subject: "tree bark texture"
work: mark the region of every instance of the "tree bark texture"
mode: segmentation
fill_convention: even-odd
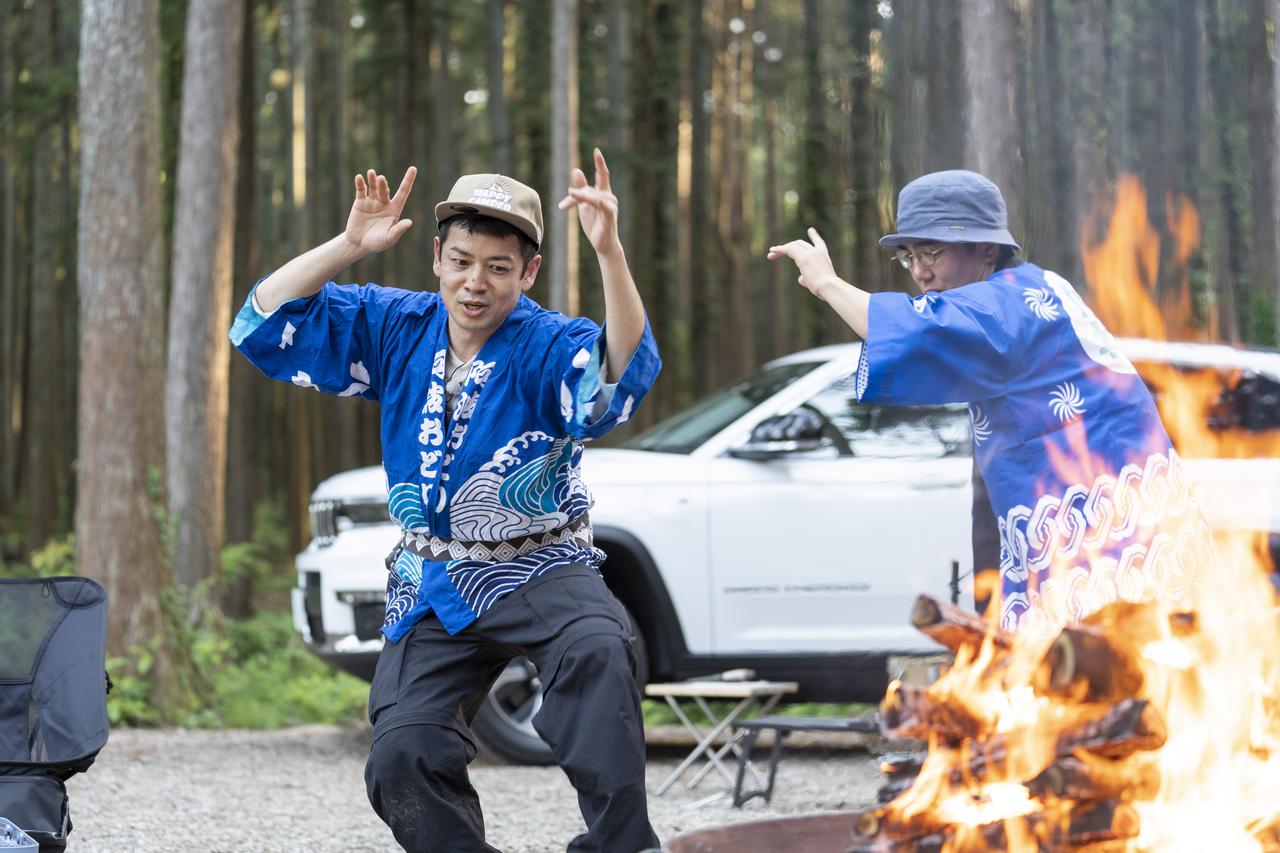
[[[578,314],[578,227],[576,215],[560,212],[556,205],[569,184],[569,175],[578,157],[577,0],[554,0],[552,9],[551,68],[551,172],[549,194],[543,200],[547,250],[545,259],[550,273],[550,308],[571,316]],[[593,170],[588,166],[584,171],[590,176]]]
[[[70,457],[60,452],[69,414],[62,409],[59,391],[71,359],[64,356],[62,308],[65,302],[60,291],[67,283],[57,278],[57,232],[59,228],[55,172],[58,143],[57,124],[47,118],[39,123],[33,140],[31,162],[30,222],[31,246],[29,329],[30,350],[26,357],[25,399],[22,407],[25,423],[26,451],[23,467],[23,497],[26,513],[26,550],[31,551],[43,546],[56,530],[62,529],[60,506],[70,487]],[[33,7],[32,66],[38,80],[47,81],[55,73],[56,5],[50,2]]]
[[[240,47],[244,6],[239,1],[228,4],[197,0],[188,8],[184,79],[173,244],[173,273],[169,312],[169,340],[165,404],[168,504],[175,537],[172,546],[176,580],[190,588],[217,576],[223,538],[228,394],[229,344],[236,207],[235,200],[239,131]]]
[[[82,13],[79,109],[82,160],[79,215],[80,359],[78,495],[76,514],[77,556],[80,572],[102,581],[110,597],[108,654],[122,656],[162,635],[160,592],[169,585],[155,485],[163,482],[164,436],[162,407],[164,375],[164,239],[159,182],[160,136],[159,38],[156,0],[120,4],[110,0],[85,0]],[[153,664],[151,675],[163,689],[169,668],[163,654]]]
[[[16,420],[22,408],[15,398],[24,386],[19,380],[17,344],[22,326],[18,316],[17,227],[18,206],[17,202],[16,155],[8,146],[0,146],[0,518],[9,518],[14,511],[18,484],[16,462],[20,446]],[[15,49],[0,59],[0,102],[11,103],[14,95],[17,60]],[[18,47],[16,17],[9,8],[0,20],[0,37],[6,45]],[[16,138],[16,122],[9,111],[0,110],[0,139],[12,140]]]
[[[989,178],[1001,189],[1008,207],[1010,227],[1015,236],[1022,232],[1022,200],[1024,183],[1022,145],[1022,123],[1018,121],[1018,38],[1016,13],[1009,0],[960,0],[965,78],[968,90],[965,156],[965,165]]]
[[[493,171],[504,174],[512,173],[510,127],[505,89],[506,81],[505,67],[506,61],[506,20],[507,0],[490,0],[488,12],[488,47],[487,76],[488,96],[486,108],[491,145],[491,158]]]

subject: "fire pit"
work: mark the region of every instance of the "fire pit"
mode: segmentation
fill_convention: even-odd
[[[887,758],[880,805],[858,814],[848,853],[891,851],[1082,850],[1094,851],[1237,850],[1280,851],[1280,811],[1274,791],[1280,790],[1280,707],[1276,693],[1279,655],[1274,600],[1260,572],[1254,584],[1232,577],[1240,591],[1250,590],[1252,607],[1211,595],[1193,596],[1205,610],[1187,610],[1160,602],[1117,602],[1060,631],[1048,645],[1012,636],[945,602],[921,596],[912,615],[914,625],[954,651],[956,664],[929,688],[892,685],[880,709],[886,735],[928,740],[928,753]],[[1219,575],[1206,588],[1228,580]]]
[[[663,847],[664,853],[780,853],[784,851],[831,851],[839,853],[850,845],[858,814],[846,812],[754,821],[690,831],[670,840]]]

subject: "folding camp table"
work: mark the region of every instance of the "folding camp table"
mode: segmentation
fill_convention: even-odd
[[[798,684],[793,682],[706,680],[650,684],[645,687],[646,695],[664,699],[696,741],[694,748],[681,763],[655,790],[655,796],[662,796],[700,757],[705,763],[685,785],[692,789],[713,769],[719,772],[730,787],[735,786],[735,776],[721,761],[730,751],[740,759],[739,734],[731,728],[737,721],[768,713],[784,696],[798,691]],[[700,725],[691,720],[682,703],[694,705],[707,717],[711,727],[705,733]],[[737,700],[736,704],[721,717],[708,703],[715,700]],[[764,784],[760,775],[748,761],[745,766],[759,784]],[[717,738],[723,738],[724,744],[716,745]]]

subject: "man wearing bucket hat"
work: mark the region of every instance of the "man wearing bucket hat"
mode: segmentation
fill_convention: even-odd
[[[642,719],[629,614],[603,583],[588,514],[592,497],[578,475],[583,445],[629,419],[657,376],[660,360],[617,234],[617,205],[603,156],[596,150],[594,185],[577,169],[559,209],[575,208],[600,264],[608,329],[543,309],[526,296],[541,265],[542,208],[536,191],[504,175],[465,175],[436,207],[433,269],[440,281],[439,293],[330,282],[356,260],[392,247],[412,224],[400,216],[417,174],[411,166],[393,197],[384,175],[356,176],[354,204],[344,233],[291,261],[256,285],[229,334],[235,346],[268,376],[334,394],[380,400],[383,465],[389,486],[389,511],[404,533],[389,557],[385,638],[368,699],[373,739],[365,777],[370,802],[404,848],[413,851],[489,851],[479,801],[466,769],[477,752],[469,724],[494,682],[513,658],[526,655],[538,668],[544,703],[532,721],[576,789],[587,831],[570,842],[571,851],[637,851],[659,844],[647,817]]]
[[[1188,591],[1197,569],[1212,561],[1206,527],[1148,391],[1111,336],[1064,278],[1018,258],[1000,190],[984,176],[956,169],[925,175],[901,189],[896,232],[880,239],[909,273],[922,294],[869,293],[838,278],[820,234],[769,248],[768,258],[790,257],[799,268],[799,283],[829,304],[864,341],[856,374],[856,394],[862,402],[902,405],[969,403],[976,470],[987,489],[989,512],[974,511],[977,527],[994,516],[999,538],[999,618],[1003,628],[1046,635],[1119,599],[1139,601],[1162,595],[1176,599]]]

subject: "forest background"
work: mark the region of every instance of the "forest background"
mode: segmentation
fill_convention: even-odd
[[[396,182],[411,163],[421,172],[406,213],[417,224],[393,251],[359,263],[343,280],[431,288],[432,208],[462,172],[505,172],[538,188],[547,207],[546,265],[532,296],[567,313],[602,316],[598,269],[574,222],[554,208],[572,168],[604,149],[621,203],[623,241],[667,366],[627,436],[775,355],[850,338],[846,327],[796,283],[790,267],[764,261],[766,246],[816,227],[831,245],[839,273],[871,290],[908,289],[910,281],[875,241],[892,226],[897,188],[927,170],[977,168],[1002,186],[1025,256],[1068,277],[1090,299],[1107,286],[1083,259],[1109,226],[1118,187],[1139,187],[1137,216],[1150,244],[1137,269],[1175,335],[1271,346],[1277,344],[1279,0],[278,0],[0,0],[0,574],[79,572],[101,580],[113,597],[109,644],[140,718],[188,719],[209,692],[209,665],[284,644],[288,620],[248,635],[234,621],[277,606],[290,583],[289,555],[307,541],[307,495],[327,475],[379,461],[378,407],[267,381],[227,350],[226,330],[253,283],[285,260],[340,231],[352,198],[352,175],[372,166]]]

